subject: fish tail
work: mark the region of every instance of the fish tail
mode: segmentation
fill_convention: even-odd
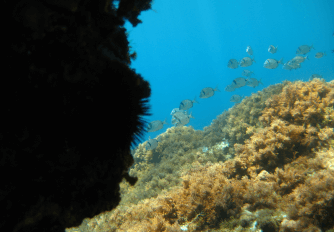
[[[164,119],[163,124],[169,124],[167,122],[167,118],[165,118],[165,121]]]
[[[262,80],[261,82],[262,78],[258,81],[260,82],[258,83],[263,85]]]
[[[305,59],[309,60],[308,56],[306,56]]]
[[[279,61],[279,63],[283,64],[284,62],[283,63],[283,59],[282,57]]]
[[[221,92],[218,88],[218,84],[215,89],[214,90],[214,91],[218,91]]]
[[[198,104],[200,103],[196,101],[196,96],[192,102],[194,103],[198,103]]]
[[[315,49],[313,45],[312,43],[311,48],[313,48],[315,51]]]
[[[324,56],[327,56],[326,52],[324,52]]]

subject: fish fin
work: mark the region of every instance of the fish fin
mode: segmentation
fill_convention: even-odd
[[[167,122],[167,118],[165,118],[165,121],[164,119],[163,124],[169,124]]]
[[[200,103],[196,101],[196,95],[194,99],[192,102],[194,103],[198,103],[198,104]]]
[[[283,58],[281,58],[278,63],[279,63],[283,64],[284,62],[283,63]]]
[[[221,92],[218,88],[218,84],[215,89],[214,90],[214,91],[218,91]]]
[[[262,80],[261,82],[262,78],[258,81],[260,82],[258,83],[263,85]]]
[[[189,118],[191,118],[195,119],[196,118],[192,116],[192,111],[189,115]]]
[[[326,52],[324,52],[324,56],[327,56]]]

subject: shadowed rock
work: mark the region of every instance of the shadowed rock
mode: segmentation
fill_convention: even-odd
[[[0,231],[62,231],[66,228],[80,225],[83,219],[113,209],[120,202],[119,183],[124,178],[133,185],[137,180],[126,173],[133,162],[129,147],[138,141],[146,122],[140,117],[148,114],[148,98],[150,94],[149,83],[128,66],[135,55],[130,53],[125,30],[122,26],[125,18],[136,26],[140,21],[137,17],[141,11],[150,9],[150,1],[144,0],[121,1],[118,8],[113,7],[112,1],[92,1],[66,0],[23,1],[4,1],[2,7],[5,21],[3,29],[3,73],[0,80],[0,106],[1,111],[0,134],[0,168],[1,172],[0,203],[1,212]]]

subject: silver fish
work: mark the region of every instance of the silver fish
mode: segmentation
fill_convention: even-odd
[[[247,78],[241,77],[237,77],[239,78],[235,78],[232,83],[233,83],[236,88],[239,88],[245,86],[247,82],[246,79]]]
[[[198,103],[196,100],[196,96],[193,101],[192,99],[192,101],[188,99],[184,100],[180,103],[179,109],[182,110],[187,110],[193,107],[193,103]]]
[[[238,68],[238,61],[235,59],[230,59],[228,62],[228,66],[227,64],[228,68],[234,69]]]
[[[318,59],[324,56],[326,56],[326,53],[324,52],[319,52],[315,54],[315,58],[319,58]]]
[[[160,137],[157,139],[150,139],[150,136],[149,139],[146,144],[146,147],[145,145],[146,150],[151,150],[155,149],[158,145],[158,144],[160,141]]]
[[[306,59],[309,60],[308,56],[303,57],[301,56],[296,56],[288,62],[290,66],[292,64],[296,64],[296,63],[298,64],[304,62]]]
[[[210,87],[203,88],[200,93],[200,98],[208,98],[213,96],[215,91],[219,91],[220,92],[219,88],[218,90],[218,84],[215,89],[214,89]]]
[[[172,115],[176,113],[177,112],[181,112],[186,113],[186,111],[185,110],[181,110],[178,108],[174,108],[171,113],[170,115]]]
[[[246,85],[254,88],[258,86],[259,84],[263,84],[261,81],[261,80],[262,79],[258,80],[255,78],[247,78],[247,82]]]
[[[235,84],[230,84],[232,85],[228,85],[225,87],[225,91],[230,92],[231,92],[235,91],[236,87]]]
[[[301,68],[301,64],[299,63],[292,63],[288,62],[284,64],[282,68],[288,70],[292,71],[290,70],[295,69]]]
[[[270,45],[268,49],[268,52],[272,54],[276,53],[278,48],[278,46],[274,47],[273,45]]]
[[[231,103],[232,102],[238,103],[241,102],[241,101],[243,97],[244,96],[236,95],[232,95],[230,99]]]
[[[251,47],[252,46],[247,46],[246,51],[249,55],[253,55],[253,51]]]
[[[247,70],[243,70],[242,75],[248,77],[252,75],[250,74],[255,74],[253,73],[255,72]]]
[[[283,57],[282,59],[278,61],[275,59],[267,59],[264,63],[264,67],[268,69],[274,69],[278,67],[279,63],[283,63]]]
[[[252,58],[248,57],[244,57],[239,63],[240,66],[242,67],[246,67],[251,65],[256,61]]]
[[[189,116],[189,114],[182,112],[176,112],[175,114],[174,112],[172,119],[172,123],[176,126],[183,126],[189,123],[190,119],[190,118],[194,118],[191,113]]]
[[[159,130],[162,129],[164,124],[169,124],[166,122],[166,118],[163,122],[159,120],[156,120],[149,123],[147,128],[147,132],[154,132]]]
[[[310,52],[311,48],[315,49],[314,48],[313,45],[309,46],[307,45],[303,45],[299,47],[298,48],[296,52],[296,54],[301,54],[303,55],[309,52]]]

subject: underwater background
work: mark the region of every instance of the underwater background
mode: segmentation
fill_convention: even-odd
[[[300,80],[307,81],[312,74],[318,74],[328,81],[333,80],[334,66],[334,56],[331,52],[334,48],[334,1],[328,0],[314,1],[310,0],[300,1],[295,0],[265,1],[258,0],[250,1],[240,0],[232,1],[204,0],[185,1],[173,0],[167,1],[155,0],[151,10],[142,13],[140,17],[143,23],[134,28],[127,22],[125,26],[129,33],[130,46],[138,54],[131,66],[149,82],[152,90],[150,101],[152,116],[144,118],[149,122],[156,120],[164,121],[167,117],[168,125],[164,125],[162,130],[144,134],[144,141],[157,136],[173,126],[171,122],[171,111],[179,106],[182,100],[195,98],[199,103],[189,110],[196,119],[190,119],[188,126],[192,126],[196,130],[202,130],[205,126],[209,126],[214,118],[234,105],[230,100],[231,96],[235,94],[246,97],[268,86],[287,80]],[[296,51],[299,46],[313,44],[314,48],[308,53],[309,59],[304,62],[301,68],[289,71],[282,68],[282,64],[273,70],[264,68],[263,64],[267,58],[271,58],[279,60],[283,57],[284,63],[296,56]],[[250,77],[261,79],[263,84],[254,88],[246,86],[231,92],[223,91],[236,77],[242,77],[241,73],[245,68],[256,73]],[[246,46],[252,46],[256,63],[246,68],[240,67],[233,69],[226,67],[230,58],[239,61],[244,57],[250,56],[246,53]],[[217,84],[220,92],[216,92],[213,97],[206,99],[199,99],[200,91],[206,87],[216,88]],[[278,50],[274,55],[268,52],[269,45],[278,46]],[[317,59],[313,56],[318,52],[326,52],[327,56]]]
[[[174,1],[162,1],[156,0],[152,6],[153,10],[142,13],[140,19],[144,22],[133,29],[130,24],[126,24],[131,48],[138,55],[130,66],[150,82],[152,91],[150,102],[152,115],[145,118],[147,122],[167,119],[168,124],[158,131],[145,133],[141,142],[133,153],[135,164],[129,169],[129,174],[139,178],[133,187],[124,180],[120,185],[121,203],[113,210],[84,221],[80,227],[67,231],[156,231],[233,231],[290,232],[295,231],[334,232],[334,73],[334,1]],[[297,49],[303,45],[313,46],[300,68],[288,71],[280,63],[276,69],[268,69],[263,67],[265,61],[270,58],[287,62],[295,57]],[[195,98],[199,103],[188,110],[194,116],[186,126],[173,127],[171,111],[179,106],[181,101]],[[264,83],[255,87],[243,86],[230,93],[224,90],[246,69],[255,72],[252,76]],[[252,57],[256,62],[247,67],[228,68],[229,59],[240,60],[245,57]],[[212,97],[200,99],[200,91],[206,87],[215,88],[218,84],[218,90]],[[238,105],[229,100],[234,93],[245,97]],[[279,46],[274,55],[268,52],[269,45]],[[247,46],[251,46],[254,52],[253,57],[246,53]],[[315,58],[316,52],[326,52],[322,58]],[[310,78],[317,73],[321,78]]]

